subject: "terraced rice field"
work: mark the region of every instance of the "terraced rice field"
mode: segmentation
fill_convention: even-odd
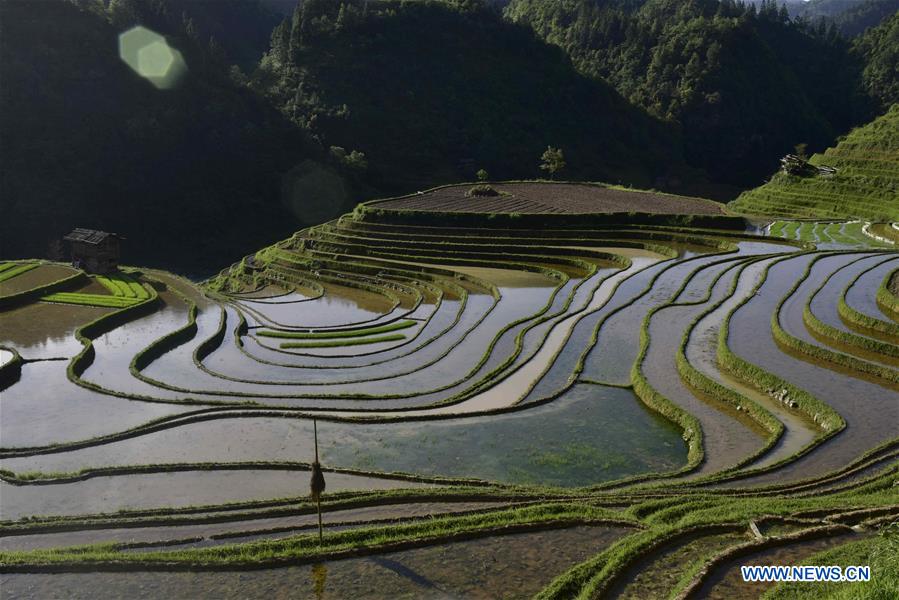
[[[899,297],[899,253],[842,222],[775,222],[761,235],[738,218],[677,205],[684,214],[621,213],[617,198],[595,195],[596,210],[586,212],[583,186],[557,186],[549,196],[507,184],[527,204],[486,214],[458,210],[453,190],[363,205],[351,215],[297,233],[236,263],[202,285],[150,268],[103,280],[45,263],[30,269],[45,282],[10,295],[0,314],[0,585],[12,597],[383,597],[756,597],[769,588],[734,580],[743,556],[778,562],[846,549],[835,560],[851,560],[863,543],[875,574],[891,567],[890,538],[877,532],[899,516]],[[316,427],[327,487],[321,503],[325,533],[319,542],[315,503],[307,496]],[[113,300],[60,304],[59,294]]]
[[[819,249],[836,249],[851,247],[895,248],[898,238],[892,234],[897,231],[891,224],[866,222],[861,220],[847,221],[799,221],[777,220],[766,227],[768,235],[814,244]]]
[[[775,174],[768,183],[744,193],[736,200],[728,205],[729,210],[740,214],[761,215],[779,218],[844,218],[848,215],[868,221],[886,222],[899,220],[899,104],[894,104],[888,112],[867,125],[857,128],[841,139],[837,145],[811,157],[809,161],[812,165],[836,168],[836,173],[829,176],[795,176],[782,173]]]

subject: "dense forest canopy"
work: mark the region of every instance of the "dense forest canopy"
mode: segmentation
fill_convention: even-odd
[[[686,156],[692,165],[706,169],[712,178],[743,186],[754,184],[776,167],[778,157],[801,140],[819,149],[840,132],[875,115],[876,103],[867,96],[861,83],[864,63],[833,25],[792,20],[785,5],[765,1],[756,6],[730,0],[661,0],[596,2],[592,0],[565,0],[550,3],[539,0],[514,0],[505,11],[508,19],[530,25],[545,39],[564,48],[581,71],[612,83],[624,96],[658,116],[682,125]]]
[[[854,41],[854,52],[862,58],[864,65],[864,84],[869,94],[873,97],[884,107],[899,102],[899,11],[879,25],[867,31]]]
[[[790,5],[790,12],[793,17],[811,21],[822,19],[835,23],[844,36],[853,37],[878,24],[883,20],[899,10],[899,0],[811,0],[807,2],[798,2]]]
[[[540,177],[539,158],[548,146],[563,150],[566,164],[558,178],[597,180],[729,199],[773,173],[780,157],[800,142],[820,151],[851,127],[869,121],[899,99],[899,22],[890,0],[874,0],[838,7],[836,0],[814,0],[801,7],[831,21],[816,20],[768,0],[749,4],[732,0],[413,0],[219,0],[8,0],[2,3],[0,122],[4,219],[0,228],[0,255],[41,257],[50,242],[75,225],[109,229],[131,237],[125,259],[199,272],[221,262],[216,255],[237,255],[275,239],[300,226],[332,218],[362,199],[473,178],[481,168],[493,179]],[[162,35],[183,54],[189,72],[177,89],[158,90],[119,61],[116,36],[138,23]],[[869,29],[850,40],[844,31],[849,20]],[[156,245],[141,240],[163,233],[171,243]]]
[[[50,0],[39,2],[2,2],[0,8],[3,27],[0,77],[4,82],[0,114],[3,215],[0,232],[0,256],[44,256],[49,243],[77,225],[119,232],[127,236],[126,261],[177,267],[188,272],[203,272],[213,263],[211,255],[239,252],[292,230],[296,224],[278,202],[280,173],[317,152],[315,146],[255,93],[232,82],[224,56],[210,51],[208,39],[190,37],[190,22],[174,11],[156,12],[161,4],[113,2],[109,11],[86,10],[66,1]],[[158,90],[134,73],[118,58],[117,34],[138,21],[168,34],[171,42],[183,52],[190,72],[177,89]],[[139,8],[141,12],[124,12],[122,8]]]
[[[504,22],[499,14],[478,2],[330,2],[326,0],[308,0],[272,35],[272,48],[252,77],[252,87],[267,97],[299,126],[307,129],[326,143],[366,154],[369,180],[380,189],[395,191],[429,185],[436,180],[472,180],[477,169],[484,168],[496,179],[537,177],[537,159],[549,143],[561,147],[570,158],[565,177],[601,179],[644,186],[665,185],[683,171],[675,129],[631,105],[605,83],[581,76],[562,53],[538,40],[529,29]]]

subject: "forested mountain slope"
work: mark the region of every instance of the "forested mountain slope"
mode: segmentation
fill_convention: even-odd
[[[824,18],[835,23],[843,35],[850,37],[857,36],[869,28],[876,26],[884,20],[899,10],[899,0],[811,0],[807,2],[800,2],[789,5],[794,16],[809,20]]]
[[[822,148],[840,132],[871,116],[869,104],[861,89],[861,60],[850,52],[849,43],[838,35],[835,28],[813,27],[791,21],[787,9],[768,2],[759,9],[729,0],[648,0],[642,4],[624,0],[600,3],[589,0],[565,0],[550,3],[539,0],[514,0],[505,11],[508,19],[532,26],[543,38],[565,49],[582,72],[612,83],[627,99],[682,126],[687,161],[708,171],[713,178],[739,185],[752,185],[776,167],[777,159],[799,141]]]
[[[234,85],[204,44],[192,44],[188,36],[171,35],[169,41],[183,52],[189,71],[177,89],[159,90],[130,70],[118,57],[117,35],[128,23],[116,27],[102,15],[60,0],[0,2],[0,18],[3,22],[0,111],[3,217],[0,221],[0,256],[46,256],[48,244],[77,225],[115,231],[128,237],[124,258],[128,263],[178,267],[187,272],[203,272],[221,260],[209,255],[233,256],[295,229],[295,222],[279,202],[280,174],[317,151],[282,116],[251,92]]]
[[[838,169],[833,176],[796,176],[778,172],[767,184],[743,194],[727,206],[731,211],[748,214],[778,216],[832,218],[858,218],[874,221],[899,221],[899,104],[895,104],[885,115],[862,127],[853,130],[834,147],[811,157],[810,162],[818,166],[825,165]]]
[[[899,11],[878,26],[869,30],[855,40],[853,50],[865,64],[863,76],[866,89],[871,96],[884,106],[899,102]]]
[[[563,149],[567,163],[563,176],[647,186],[674,187],[684,175],[679,143],[675,129],[631,105],[606,83],[589,79],[576,71],[562,52],[538,39],[528,28],[505,22],[497,12],[478,2],[383,2],[308,0],[273,33],[273,48],[253,77],[253,86],[280,108],[283,113],[320,138],[325,145],[364,152],[368,165],[366,178],[380,190],[416,189],[441,181],[471,180],[476,170],[484,167],[495,179],[532,178],[541,175],[536,163],[548,144]]]

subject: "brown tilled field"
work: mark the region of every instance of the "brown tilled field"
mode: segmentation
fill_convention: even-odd
[[[647,213],[711,215],[724,215],[723,205],[704,199],[651,192],[622,190],[588,184],[548,183],[525,183],[491,184],[502,195],[490,197],[467,197],[472,184],[445,187],[440,189],[395,199],[384,200],[373,204],[376,208],[425,211],[477,213],[566,214],[640,212]]]

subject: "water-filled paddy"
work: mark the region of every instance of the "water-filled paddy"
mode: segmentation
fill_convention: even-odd
[[[649,346],[642,364],[642,370],[650,384],[667,398],[698,419],[703,433],[703,440],[706,456],[697,474],[713,473],[736,464],[760,451],[765,446],[766,436],[756,423],[724,402],[699,395],[678,377],[670,376],[678,371],[673,350],[678,347],[685,332],[693,321],[710,306],[723,299],[735,275],[733,266],[726,263],[707,268],[695,275],[690,281],[682,296],[689,299],[691,289],[695,287],[707,290],[717,276],[722,276],[712,288],[708,302],[700,304],[676,305],[663,308],[652,315],[648,326]]]
[[[753,298],[734,313],[731,321],[730,346],[733,351],[746,360],[774,373],[814,395],[835,409],[848,423],[847,431],[828,442],[815,451],[772,473],[751,478],[746,483],[784,481],[812,476],[841,466],[870,449],[894,437],[899,419],[899,397],[896,392],[858,377],[849,377],[809,360],[802,360],[782,351],[774,340],[769,328],[759,327],[759,323],[768,322],[777,305],[795,283],[798,274],[803,272],[813,257],[807,255],[778,262],[770,269],[764,283]],[[781,322],[789,331],[800,331],[801,323]]]
[[[0,312],[0,345],[14,347],[25,359],[69,358],[81,350],[82,345],[74,336],[75,330],[81,326],[111,312],[111,309],[103,308],[42,303],[34,303],[11,310]]]
[[[722,371],[718,363],[717,356],[720,329],[724,319],[729,313],[752,294],[770,260],[762,260],[745,266],[740,273],[732,294],[696,322],[690,333],[690,339],[685,352],[688,362],[705,375],[759,404],[774,415],[784,426],[784,432],[773,447],[757,460],[751,463],[754,468],[769,465],[793,455],[815,439],[820,433],[819,428],[797,411],[790,409],[770,396]]]
[[[352,287],[326,283],[323,297],[310,299],[299,297],[297,302],[263,303],[245,304],[245,307],[262,320],[273,325],[294,328],[336,327],[371,322],[393,309],[391,302],[387,296]]]
[[[490,537],[360,558],[291,567],[244,572],[182,573],[177,572],[28,575],[0,574],[0,583],[5,591],[21,598],[94,598],[99,591],[110,597],[149,598],[178,596],[196,598],[244,597],[293,598],[299,593],[310,597],[339,599],[356,597],[381,598],[463,597],[470,598],[527,598],[537,592],[556,575],[607,546],[628,531],[620,527],[575,527],[575,528]],[[553,552],[544,552],[547,547],[555,548]]]
[[[129,429],[161,417],[201,407],[141,402],[103,394],[75,385],[66,376],[67,361],[42,361],[23,364],[18,382],[0,393],[0,446],[5,449],[9,448],[39,446],[80,441]]]
[[[876,290],[883,281],[885,277],[897,267],[897,258],[882,263],[875,267],[860,274],[857,280],[846,290],[845,301],[849,306],[873,319],[884,321],[891,321],[890,317],[886,315],[876,301]]]
[[[199,470],[164,473],[128,474],[96,477],[80,481],[47,485],[16,485],[0,482],[0,494],[4,498],[0,508],[0,520],[14,520],[34,515],[53,516],[116,512],[120,510],[213,505],[232,502],[301,496],[307,493],[309,472],[294,470]],[[340,473],[328,473],[328,492],[421,487],[423,484],[393,479],[379,479]]]
[[[630,390],[579,384],[555,402],[515,413],[463,419],[405,423],[357,424],[319,422],[319,438],[322,460],[325,465],[381,472],[404,472],[422,475],[487,479],[507,483],[535,483],[548,485],[583,486],[636,474],[675,470],[685,462],[685,448],[677,428],[645,408]],[[195,462],[306,461],[313,455],[311,422],[289,418],[229,418],[191,424],[99,446],[50,455],[3,459],[0,466],[15,471],[67,472],[90,467]]]
[[[795,565],[806,564],[805,559],[812,555],[852,540],[853,535],[844,535],[795,543],[754,553],[726,562],[715,569],[699,593],[706,598],[717,600],[744,599],[756,598],[776,584],[769,582],[761,583],[755,582],[749,583],[742,580],[740,565],[757,565],[761,566],[780,565]]]

